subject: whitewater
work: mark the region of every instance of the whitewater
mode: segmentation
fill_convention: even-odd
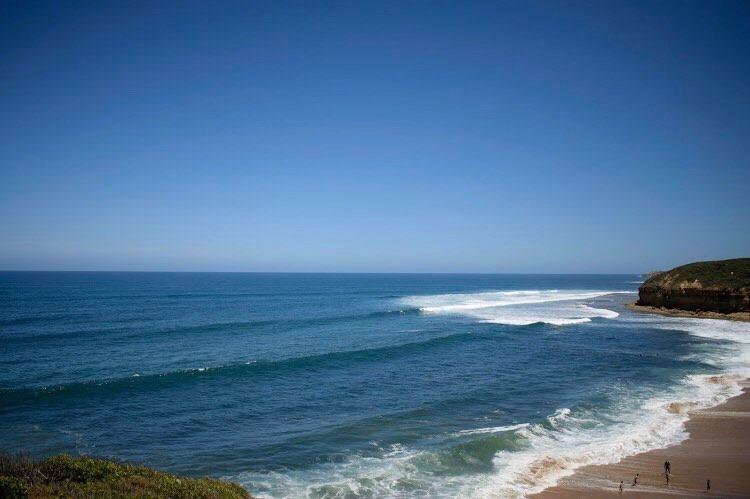
[[[625,306],[634,299],[639,276],[472,275],[0,273],[0,443],[6,451],[43,455],[64,452],[114,457],[180,473],[224,477],[242,484],[256,497],[521,497],[548,488],[583,465],[612,463],[626,456],[683,441],[688,410],[716,405],[739,393],[739,381],[750,376],[750,324],[735,322],[638,314]]]
[[[442,457],[438,454],[394,444],[378,458],[354,457],[339,465],[326,464],[311,472],[267,476],[263,485],[271,495],[322,497],[374,496],[383,497],[408,497],[416,493],[433,497],[524,497],[550,487],[582,466],[614,463],[627,456],[676,444],[687,438],[684,428],[688,411],[716,406],[741,393],[739,382],[750,375],[750,325],[731,321],[650,316],[629,316],[620,324],[627,327],[635,324],[722,341],[714,356],[702,360],[721,367],[722,375],[687,375],[663,392],[641,400],[613,384],[616,402],[606,409],[561,407],[539,422],[462,430],[451,436],[457,438],[481,435],[501,436],[515,443],[511,449],[498,450],[492,459],[494,469],[491,473],[460,477],[435,475]],[[590,322],[593,318],[616,319],[621,315],[612,310],[590,306],[585,303],[595,298],[634,294],[628,291],[582,290],[522,290],[474,293],[410,296],[399,301],[402,306],[415,307],[425,314],[463,315],[483,322],[513,325],[544,323],[560,326]],[[251,473],[244,473],[232,478],[248,484],[256,484],[257,477]]]
[[[610,294],[631,294],[627,291],[579,290],[562,291],[558,290],[522,290],[520,291],[503,291],[479,293],[407,297],[403,301],[404,305],[413,306],[426,313],[441,314],[463,314],[486,322],[513,325],[527,325],[539,322],[560,325],[588,322],[595,317],[614,319],[619,313],[606,309],[594,308],[582,302]],[[549,306],[550,302],[554,302],[555,306]]]

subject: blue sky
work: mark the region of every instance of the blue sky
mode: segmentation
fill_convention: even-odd
[[[640,272],[692,261],[750,255],[750,9],[748,2],[184,2],[23,2],[3,2],[0,19],[0,269],[267,271],[510,272]]]

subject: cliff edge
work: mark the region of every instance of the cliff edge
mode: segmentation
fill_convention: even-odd
[[[741,312],[750,312],[750,258],[740,258],[720,261],[697,262],[681,266],[665,272],[657,273],[649,277],[639,288],[638,306],[654,307],[692,311],[715,312],[725,314]]]

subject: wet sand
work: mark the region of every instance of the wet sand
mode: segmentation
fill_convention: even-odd
[[[746,322],[750,322],[750,312],[739,312],[724,314],[716,312],[704,311],[694,311],[675,309],[638,305],[634,303],[630,303],[626,306],[635,311],[645,313],[674,317],[705,318]]]
[[[594,497],[619,497],[618,488],[620,481],[624,481],[624,496],[635,498],[672,497],[750,497],[750,380],[744,380],[742,394],[717,407],[692,413],[686,427],[690,437],[681,444],[628,457],[616,464],[589,466],[578,469],[573,476],[562,479],[558,485],[531,497],[540,499]],[[670,460],[672,473],[669,487],[665,485],[664,464],[665,460]],[[638,486],[631,486],[635,473],[640,473]],[[706,481],[711,478],[711,491],[706,493]]]

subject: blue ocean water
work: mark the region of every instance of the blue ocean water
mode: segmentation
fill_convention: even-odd
[[[110,273],[0,272],[0,447],[3,452],[25,452],[37,456],[63,452],[112,457],[185,474],[221,476],[241,483],[259,497],[509,497],[538,491],[585,464],[612,462],[623,456],[682,440],[686,409],[718,403],[739,392],[737,380],[749,373],[750,325],[726,321],[671,318],[633,313],[624,305],[634,300],[640,275],[522,275]]]

